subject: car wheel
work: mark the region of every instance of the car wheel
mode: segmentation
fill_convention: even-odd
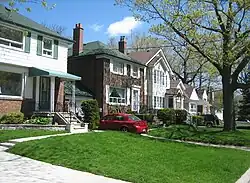
[[[121,130],[123,132],[128,132],[128,128],[126,127],[122,127]]]
[[[212,125],[211,123],[207,123],[206,125],[209,129],[210,127],[211,129]]]

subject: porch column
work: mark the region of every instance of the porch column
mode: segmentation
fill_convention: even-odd
[[[184,109],[184,97],[181,97],[181,109]]]
[[[164,105],[165,108],[169,108],[169,96],[165,96],[165,107]]]
[[[34,77],[33,79],[36,79],[36,88],[34,88],[35,92],[36,92],[35,97],[36,95],[35,100],[35,110],[38,111],[39,109],[39,92],[40,80],[40,76],[36,76],[38,77]]]
[[[176,96],[174,96],[173,99],[173,109],[176,109]]]
[[[55,77],[51,77],[51,82],[50,97],[50,111],[53,112],[54,112],[55,100]]]
[[[72,92],[71,105],[71,112],[72,110],[75,114],[76,111],[75,110],[75,81],[72,81]]]

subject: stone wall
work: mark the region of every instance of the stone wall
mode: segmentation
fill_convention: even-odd
[[[0,124],[0,130],[8,130],[25,129],[43,130],[60,131],[65,131],[66,129],[66,125],[43,125],[27,124]]]

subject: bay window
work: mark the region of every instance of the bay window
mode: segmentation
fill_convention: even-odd
[[[51,39],[43,38],[43,53],[42,51],[43,55],[50,56],[52,57],[53,53],[52,51],[53,49],[52,50],[53,41]]]
[[[0,25],[0,44],[5,45],[11,47],[17,48],[19,49],[23,49],[23,38],[24,36],[22,31],[13,29],[11,28]]]
[[[16,73],[7,72],[3,71],[0,71],[0,96],[21,96],[22,92],[22,74]]]
[[[126,104],[126,89],[122,88],[120,88],[110,87],[109,92],[109,101],[110,103],[119,104]]]
[[[124,64],[123,63],[115,62],[113,64],[113,72],[117,73],[118,74],[124,74]]]

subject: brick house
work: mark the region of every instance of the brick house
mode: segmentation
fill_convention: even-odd
[[[119,50],[110,49],[104,44],[98,41],[90,42],[86,44],[83,44],[83,29],[81,24],[76,24],[73,37],[75,42],[71,53],[68,58],[68,72],[82,77],[81,82],[93,96],[98,101],[101,115],[105,115],[113,108],[118,108],[122,111],[126,112],[127,110],[138,111],[140,110],[140,105],[144,103],[144,71],[145,65],[130,57],[125,54],[124,53],[126,46],[125,38],[122,36],[119,42]]]
[[[69,45],[73,45],[73,40],[68,39],[61,36],[57,33],[49,29],[18,13],[12,12],[0,4],[0,115],[11,112],[23,112],[27,115],[31,115],[35,112],[39,112],[41,111],[50,113],[58,110],[62,110],[64,99],[64,81],[68,81],[73,82],[82,78],[67,73],[67,54]]]

